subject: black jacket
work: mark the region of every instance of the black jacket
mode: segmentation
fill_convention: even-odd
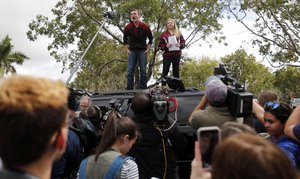
[[[178,178],[177,166],[176,159],[176,155],[184,151],[186,144],[184,137],[180,133],[176,123],[170,130],[166,131],[161,130],[161,132],[154,126],[154,122],[151,117],[147,117],[139,118],[135,116],[130,117],[135,121],[139,128],[141,135],[137,141],[130,150],[129,155],[135,158],[138,166],[140,178],[147,179],[152,177],[163,178],[165,167],[167,167],[167,172],[166,179],[174,179]],[[170,119],[162,126],[159,128],[167,128],[174,122]],[[165,155],[168,161],[165,164]]]

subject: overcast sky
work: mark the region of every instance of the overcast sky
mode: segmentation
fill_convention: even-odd
[[[51,9],[53,8],[57,1],[53,0],[0,0],[0,22],[1,26],[0,31],[0,39],[3,39],[4,36],[8,34],[12,40],[14,47],[13,51],[20,51],[26,54],[30,59],[25,62],[21,67],[16,65],[17,73],[20,74],[27,74],[36,76],[47,77],[54,79],[60,79],[64,81],[69,77],[69,72],[61,73],[63,64],[55,62],[54,58],[50,56],[47,50],[47,44],[50,43],[48,38],[39,36],[37,41],[32,42],[27,39],[26,33],[28,30],[28,25],[30,21],[34,20],[37,14],[41,14],[47,16],[51,16]],[[248,53],[256,54],[256,49],[252,49],[250,40],[254,37],[248,33],[241,25],[233,21],[224,20],[224,27],[223,31],[227,38],[228,47],[220,44],[214,44],[212,48],[203,42],[201,47],[194,45],[188,49],[183,51],[194,57],[208,56],[218,58],[230,54],[241,47],[247,50]]]

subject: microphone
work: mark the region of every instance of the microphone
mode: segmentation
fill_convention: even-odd
[[[115,18],[117,14],[115,13],[117,12],[109,11],[104,13],[103,12],[103,17],[105,17],[111,19]]]

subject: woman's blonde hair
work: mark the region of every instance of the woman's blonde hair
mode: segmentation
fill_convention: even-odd
[[[168,29],[167,25],[168,21],[170,21],[174,22],[174,35],[177,37],[175,38],[180,38],[181,34],[181,32],[179,30],[178,26],[176,24],[175,20],[171,18],[168,18],[166,22],[166,31],[168,31]]]

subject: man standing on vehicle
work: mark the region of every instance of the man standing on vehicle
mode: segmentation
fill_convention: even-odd
[[[127,54],[128,54],[128,63],[127,86],[126,90],[132,90],[134,87],[134,73],[137,61],[139,63],[140,73],[140,83],[139,88],[142,89],[146,89],[147,85],[147,75],[146,71],[147,61],[147,52],[148,52],[153,41],[153,36],[151,31],[148,25],[144,23],[140,20],[140,11],[135,9],[131,11],[131,22],[125,27],[124,32],[123,40]],[[148,44],[146,44],[146,41],[148,37]]]

